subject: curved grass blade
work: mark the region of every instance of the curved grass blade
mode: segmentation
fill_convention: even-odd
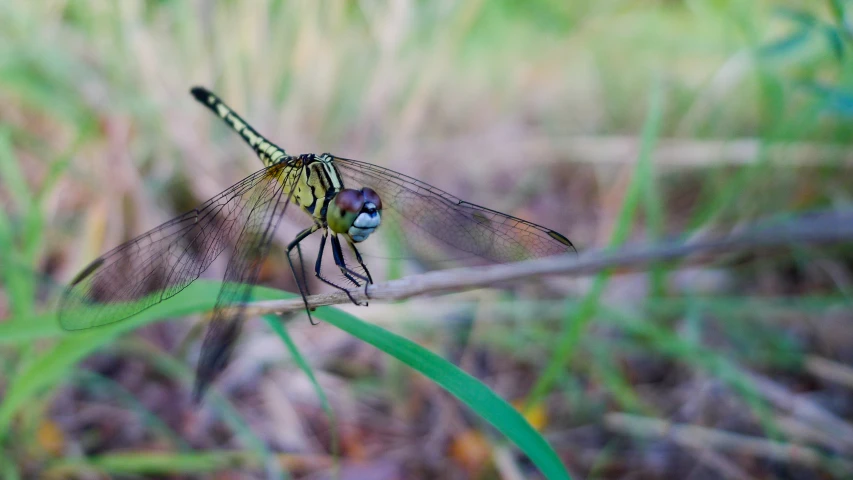
[[[571,478],[556,453],[545,440],[526,420],[518,411],[480,381],[439,356],[409,340],[374,325],[366,323],[347,313],[336,309],[318,307],[317,316],[329,323],[366,342],[394,357],[423,374],[459,399],[506,436],[521,449],[549,480]]]

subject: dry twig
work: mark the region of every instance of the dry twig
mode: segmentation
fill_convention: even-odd
[[[709,255],[745,251],[767,251],[797,244],[835,243],[853,240],[853,212],[824,212],[802,217],[784,223],[760,225],[719,239],[696,241],[675,241],[652,245],[629,246],[615,251],[602,250],[586,253],[578,257],[571,255],[538,259],[508,264],[437,271],[378,284],[349,292],[358,302],[377,301],[397,301],[420,295],[470,290],[505,282],[556,274],[577,276],[594,274],[605,270],[638,268],[656,262],[683,260],[690,264],[710,260]],[[299,311],[305,307],[301,299],[256,302],[247,307],[246,314],[253,315]],[[349,303],[348,297],[343,291],[310,296],[307,303],[312,307]]]
[[[853,388],[853,368],[816,355],[811,355],[806,357],[804,365],[806,370],[821,379],[834,382],[849,388]]]
[[[614,431],[638,436],[667,438],[684,447],[701,450],[710,449],[723,450],[739,454],[771,459],[775,461],[802,465],[813,468],[820,467],[849,471],[853,471],[853,462],[839,458],[833,459],[825,457],[817,450],[799,445],[774,441],[692,425],[674,423],[663,420],[619,413],[606,414],[605,421],[606,426]]]

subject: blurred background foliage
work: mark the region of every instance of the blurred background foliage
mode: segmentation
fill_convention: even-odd
[[[204,409],[195,410],[187,393],[202,324],[195,319],[74,335],[59,330],[50,314],[51,299],[74,273],[97,255],[209,198],[260,167],[252,152],[187,95],[190,85],[209,86],[289,153],[329,152],[390,167],[477,203],[540,223],[568,235],[581,250],[671,237],[698,238],[737,230],[757,219],[850,208],[853,163],[853,67],[849,1],[830,1],[445,1],[39,1],[0,0],[0,319],[0,475],[4,478],[200,477],[393,478],[535,478],[540,474],[523,455],[433,383],[343,331],[294,318],[286,332],[251,320],[234,360]],[[843,478],[853,464],[853,336],[851,328],[851,249],[839,246],[731,256],[697,267],[662,263],[643,273],[546,279],[504,291],[486,290],[345,311],[407,337],[463,368],[519,408],[578,478]],[[273,254],[263,272],[264,283],[294,292],[282,256]],[[384,265],[389,277],[418,271],[417,263]],[[277,245],[294,232],[284,225]]]

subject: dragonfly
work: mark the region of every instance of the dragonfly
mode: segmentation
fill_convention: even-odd
[[[218,116],[252,148],[265,166],[197,207],[109,251],[86,266],[71,281],[60,299],[58,319],[65,330],[83,330],[122,321],[177,294],[199,278],[219,256],[227,260],[223,281],[201,347],[192,397],[198,404],[209,386],[227,365],[242,326],[245,309],[253,285],[257,283],[261,266],[270,251],[274,233],[287,212],[297,211],[310,225],[301,230],[285,248],[286,256],[310,319],[309,292],[301,246],[307,237],[320,235],[314,274],[322,282],[346,292],[352,302],[358,304],[350,289],[373,284],[373,278],[359,249],[382,226],[403,241],[415,243],[424,239],[488,262],[499,263],[576,252],[571,241],[558,232],[506,214],[470,203],[421,181],[381,166],[325,153],[292,155],[260,134],[215,94],[200,86],[190,89],[192,96]]]

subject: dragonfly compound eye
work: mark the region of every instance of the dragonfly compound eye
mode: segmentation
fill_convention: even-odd
[[[363,212],[366,204],[363,193],[364,192],[351,189],[344,189],[337,193],[333,201],[329,206],[326,218],[329,228],[335,233],[349,235],[349,229],[354,228],[354,224]]]
[[[342,189],[336,196],[334,202],[337,207],[343,212],[350,213],[358,213],[363,207],[365,200],[362,192],[351,189]]]
[[[366,187],[362,189],[365,202],[373,204],[377,210],[382,210],[382,204],[381,199],[377,192],[370,188]]]
[[[380,225],[381,221],[380,213],[381,209],[381,201],[379,196],[373,189],[365,188],[357,192],[350,190],[359,196],[359,202],[351,202],[350,198],[343,198],[342,203],[352,203],[352,207],[360,202],[360,208],[355,214],[354,219],[350,214],[351,210],[345,210],[339,205],[336,198],[336,203],[341,209],[343,213],[343,220],[348,222],[345,232],[354,243],[358,243],[367,239],[376,229]],[[348,191],[344,190],[338,194],[339,196]],[[330,218],[330,228],[332,225]]]

